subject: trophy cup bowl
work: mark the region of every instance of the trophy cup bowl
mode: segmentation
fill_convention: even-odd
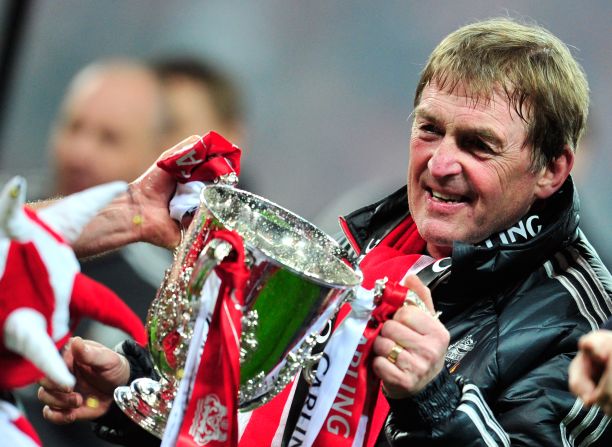
[[[301,368],[310,368],[317,360],[311,352],[319,329],[313,326],[331,316],[353,289],[361,283],[361,276],[345,262],[342,251],[336,241],[306,220],[260,196],[226,185],[214,184],[205,186],[200,195],[200,206],[196,211],[154,300],[150,307],[147,320],[150,353],[162,380],[137,379],[130,386],[120,387],[115,391],[115,400],[121,409],[143,428],[161,438],[185,366],[186,356],[199,306],[211,306],[209,289],[216,278],[211,273],[216,265],[228,255],[231,247],[225,242],[207,237],[213,229],[233,230],[242,238],[250,273],[245,289],[240,356],[240,386],[237,405],[240,411],[246,411],[262,405],[279,393]]]

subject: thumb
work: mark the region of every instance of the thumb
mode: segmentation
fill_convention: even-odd
[[[593,365],[590,358],[583,352],[579,352],[571,362],[569,368],[569,372],[568,383],[570,391],[588,404],[593,403],[588,400],[596,387],[592,377]]]
[[[408,292],[407,299],[411,292],[415,293],[421,300],[432,315],[436,313],[435,312],[433,302],[429,288],[415,275],[409,275],[404,278],[401,282],[402,285],[411,290]]]

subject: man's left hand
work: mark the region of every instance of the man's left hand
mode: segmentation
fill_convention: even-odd
[[[377,356],[373,362],[373,370],[383,382],[384,389],[388,397],[395,399],[400,399],[418,393],[439,374],[444,366],[445,355],[449,344],[450,336],[443,324],[436,317],[430,291],[416,276],[408,276],[402,284],[417,294],[427,308],[427,311],[411,304],[403,305],[395,314],[393,319],[385,322],[380,334],[374,342],[374,351]]]

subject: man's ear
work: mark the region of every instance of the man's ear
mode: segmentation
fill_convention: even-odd
[[[547,166],[539,173],[539,178],[536,184],[536,189],[535,194],[538,199],[546,199],[555,193],[563,184],[569,175],[574,163],[574,159],[575,155],[571,148],[566,143],[561,154],[549,162]]]

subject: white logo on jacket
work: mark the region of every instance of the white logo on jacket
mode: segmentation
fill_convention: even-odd
[[[540,218],[538,215],[532,215],[519,221],[513,226],[495,235],[484,241],[484,244],[488,249],[496,245],[507,245],[518,242],[525,242],[536,236],[541,230],[543,226],[539,224]]]
[[[468,334],[467,336],[449,346],[445,358],[447,366],[454,366],[460,362],[466,354],[474,348],[475,344],[471,334]]]

